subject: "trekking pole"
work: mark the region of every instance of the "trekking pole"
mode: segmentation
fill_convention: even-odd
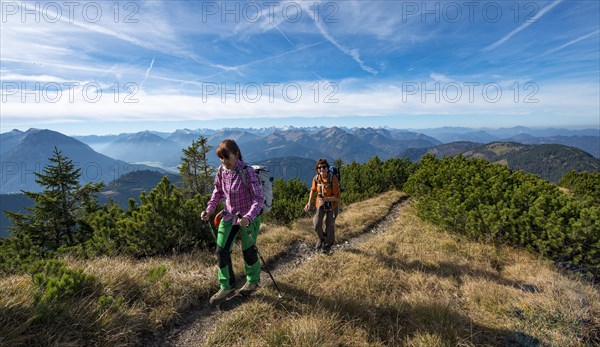
[[[216,235],[215,237],[215,232],[213,227],[210,222],[210,220],[205,221],[205,222],[208,226],[210,230],[210,233],[213,238],[214,241],[216,245],[218,245]],[[201,214],[201,218],[205,216],[206,216],[207,212],[205,211],[204,210]]]
[[[275,287],[278,292],[278,297],[280,300],[283,296],[283,294],[279,288],[274,278],[256,245],[256,243],[251,234],[248,230],[247,228],[243,228],[246,232],[252,242],[255,249],[256,250],[259,257],[262,262],[265,269],[269,275]],[[235,214],[237,218],[239,219],[243,218],[239,212]],[[241,224],[240,227],[241,229]]]

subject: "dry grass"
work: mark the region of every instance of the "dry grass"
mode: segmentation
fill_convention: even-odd
[[[108,257],[85,261],[69,258],[65,258],[70,267],[83,269],[85,273],[94,275],[97,280],[92,292],[69,301],[44,308],[33,304],[32,294],[36,290],[29,276],[12,276],[0,279],[0,346],[61,345],[92,345],[123,346],[136,345],[161,327],[168,327],[179,320],[181,314],[207,300],[212,293],[218,289],[215,256],[207,252],[137,260],[121,257]],[[343,241],[357,234],[363,226],[371,224],[388,212],[391,205],[404,195],[399,192],[390,192],[368,201],[348,206],[338,219],[337,236],[338,241]],[[264,225],[258,243],[262,255],[268,263],[284,255],[297,242],[316,242],[316,236],[312,230],[311,218],[299,220],[292,228]],[[347,336],[355,336],[352,326],[324,311],[305,317],[297,317],[299,324],[306,324],[306,332],[299,331],[289,340],[292,345],[307,345],[322,339],[312,335],[321,323],[344,330]],[[234,267],[238,275],[242,273],[242,260],[239,247],[235,245],[233,255]],[[154,278],[149,274],[162,266],[166,269],[164,275]],[[98,303],[101,296],[113,298],[113,303],[108,305]],[[273,345],[277,344],[278,333],[269,338]],[[261,336],[256,344],[264,342]],[[280,325],[279,330],[286,328]],[[347,338],[351,341],[358,338]],[[329,345],[326,341],[321,345]]]
[[[280,301],[267,278],[252,299],[238,307],[232,314],[224,316],[206,342],[210,346],[471,346],[487,345],[592,346],[600,343],[600,294],[596,288],[556,272],[550,263],[522,251],[478,243],[439,230],[417,218],[413,206],[407,206],[386,233],[373,236],[358,246],[339,251],[330,256],[316,255],[299,267],[276,278],[285,295]],[[95,345],[118,346],[135,345],[158,329],[176,323],[182,313],[207,300],[217,286],[214,254],[200,253],[138,260],[115,257],[83,261],[67,258],[69,264],[95,276],[98,283],[93,292],[59,307],[61,311],[45,311],[33,305],[32,294],[35,289],[28,276],[12,276],[0,279],[0,346],[56,345]],[[348,206],[338,220],[336,231],[338,243],[350,238],[386,214],[403,193],[392,192],[370,200]],[[291,228],[265,225],[259,238],[259,248],[267,262],[283,256],[295,243],[316,241],[309,218],[300,220]],[[235,246],[233,256],[236,272],[240,275],[242,262],[239,248]],[[103,294],[115,298],[115,305],[101,307],[97,302]],[[164,275],[153,278],[149,273],[162,267],[166,269]]]
[[[403,208],[402,215],[385,234],[375,236],[359,246],[335,253],[331,256],[319,255],[277,280],[285,295],[280,301],[270,286],[262,287],[250,301],[240,306],[234,314],[221,321],[205,345],[214,346],[446,346],[514,345],[529,346],[594,346],[600,342],[600,295],[597,289],[576,279],[572,279],[555,271],[550,263],[522,251],[478,243],[439,230],[416,217],[414,207]]]
[[[166,258],[153,258],[139,261],[125,258],[102,258],[84,262],[71,259],[66,259],[70,267],[83,269],[87,273],[95,276],[98,283],[91,294],[73,299],[65,303],[55,303],[47,307],[35,306],[31,298],[35,288],[30,278],[26,276],[14,276],[0,279],[0,345],[5,346],[58,345],[94,345],[127,346],[138,344],[141,336],[175,319],[178,313],[199,302],[200,298],[207,297],[214,282],[212,270],[213,258],[205,253],[200,253]],[[161,265],[166,266],[167,271],[158,281],[150,281],[149,271]],[[99,298],[104,295],[115,299],[115,303],[104,307],[99,304]],[[123,303],[118,303],[120,297]]]

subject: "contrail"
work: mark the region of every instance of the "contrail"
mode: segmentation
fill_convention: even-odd
[[[503,44],[516,34],[526,28],[531,24],[536,22],[549,11],[564,0],[556,0],[551,4],[545,7],[529,20],[497,41],[481,50],[486,53],[498,47]]]
[[[155,62],[155,58],[154,56],[146,72],[144,80],[141,82],[140,89],[143,86],[147,79],[152,68],[153,68],[154,60]]]

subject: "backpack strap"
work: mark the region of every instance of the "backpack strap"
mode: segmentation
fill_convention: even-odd
[[[332,172],[329,172],[329,184],[330,188],[333,188],[333,176],[334,176]],[[313,180],[318,184],[318,180],[317,179],[319,175],[318,174],[316,175],[315,176]]]
[[[242,179],[243,183],[247,190],[249,190],[253,197],[255,197],[254,191],[252,187],[251,188],[248,182],[248,177],[247,179],[249,165],[245,164],[244,162],[244,166],[241,171],[242,175]],[[260,185],[262,190],[262,183],[257,173],[257,180],[258,180]],[[262,215],[263,211],[262,207],[258,215]],[[250,169],[254,170],[254,168],[250,167]],[[264,201],[266,204],[266,199]]]
[[[217,175],[220,180],[221,186],[221,190],[222,188],[223,192],[226,192],[226,187],[223,180],[222,173],[223,169],[223,165],[221,164],[218,169]],[[229,191],[229,193],[231,189],[231,185]]]
[[[248,170],[249,166],[246,164],[244,164],[244,166],[241,171],[242,181],[247,190],[249,190],[252,195],[254,195],[254,193],[253,189],[249,185],[247,176],[248,174]],[[260,184],[260,180],[259,178],[259,182]]]
[[[318,180],[318,174],[316,174],[313,179],[314,182],[317,187],[317,192],[318,190],[319,185]],[[323,191],[321,187],[321,194],[323,194]]]
[[[221,186],[223,184],[222,177],[222,165],[219,165],[219,167],[217,171],[217,178],[219,178],[221,182]],[[216,185],[216,177],[215,180],[214,185]]]
[[[242,180],[245,187],[248,188],[248,184],[246,174],[247,176],[247,171],[248,165],[245,164],[241,171],[242,176]]]
[[[245,187],[251,191],[251,193],[253,193],[252,189],[249,189],[249,186],[247,180],[247,172],[248,166],[246,163],[243,168],[239,171],[237,171],[235,172],[241,173],[242,179],[242,181]],[[223,167],[221,164],[218,169],[217,175],[220,179],[221,181],[222,186],[223,184],[222,173]]]

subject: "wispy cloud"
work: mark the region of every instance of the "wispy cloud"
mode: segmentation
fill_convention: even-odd
[[[331,43],[343,53],[351,57],[354,61],[358,63],[361,69],[373,75],[377,75],[378,71],[371,67],[366,64],[360,57],[359,50],[357,49],[350,49],[345,47],[338,42],[328,31],[323,24],[323,19],[317,17],[315,13],[308,8],[307,9],[307,13],[309,13],[315,26],[316,26],[320,33],[325,39]],[[304,7],[308,7],[309,6],[303,3]]]
[[[505,43],[515,35],[523,30],[532,24],[535,23],[549,11],[562,2],[564,0],[556,0],[551,4],[543,8],[530,19],[517,28],[512,31],[503,37],[501,39],[486,47],[482,51],[485,53],[495,49]]]
[[[295,45],[283,32],[279,27],[279,26],[276,25],[278,24],[273,23],[273,25],[287,41],[293,46],[295,46]]]
[[[600,29],[592,32],[586,35],[580,37],[560,46],[545,52],[540,55],[545,55],[553,53],[563,49],[572,45],[578,42],[599,34],[600,33]]]
[[[305,45],[292,50],[288,51],[265,58],[257,60],[247,63],[233,67],[230,67],[227,71],[220,72],[207,76],[205,76],[194,79],[194,82],[203,79],[205,80],[211,78],[224,74],[225,72],[232,71],[240,72],[244,68],[266,62],[276,59],[310,48],[323,44],[328,41],[321,41],[316,43]]]
[[[23,118],[29,119],[39,126],[55,118],[81,122],[90,121],[116,122],[131,121],[158,121],[166,119],[184,121],[227,119],[280,118],[292,117],[351,116],[392,116],[403,117],[432,115],[463,116],[471,116],[473,120],[483,125],[486,121],[482,115],[526,116],[565,116],[598,108],[598,100],[592,96],[598,94],[598,86],[591,84],[566,84],[558,82],[539,91],[534,97],[540,102],[526,103],[515,103],[512,95],[504,95],[497,101],[491,101],[481,96],[479,89],[472,96],[465,92],[457,98],[436,97],[430,93],[424,97],[419,93],[402,94],[403,87],[391,88],[388,82],[364,86],[354,91],[340,89],[334,98],[340,101],[334,103],[316,102],[312,93],[306,93],[295,103],[278,96],[271,100],[263,94],[258,102],[236,101],[232,97],[223,102],[222,95],[218,94],[209,96],[173,94],[149,94],[141,91],[135,95],[136,103],[115,103],[112,97],[104,97],[97,103],[86,102],[77,96],[73,103],[65,97],[54,103],[22,103],[17,95],[3,104],[3,126],[9,127],[21,123]],[[297,81],[303,90],[310,90],[314,85],[315,81]],[[397,112],[402,109],[402,116]]]
[[[4,81],[12,81],[35,82],[50,82],[59,83],[72,82],[56,76],[46,75],[28,75],[9,73],[5,73],[3,72],[0,76]]]
[[[58,18],[61,23],[74,26],[88,32],[100,34],[146,49],[163,54],[186,59],[202,64],[227,70],[227,67],[221,64],[214,64],[206,58],[197,54],[180,43],[177,34],[171,30],[171,25],[162,20],[162,15],[154,12],[163,10],[152,5],[148,5],[146,16],[151,19],[152,25],[143,25],[139,22],[134,26],[131,25],[127,26],[122,23],[118,28],[123,30],[114,30],[107,27],[107,26],[116,24],[108,22],[106,26],[64,16],[52,10],[52,7],[40,7],[38,3],[33,4],[24,2],[18,6],[24,6],[29,11],[33,10],[39,12],[41,16],[51,18]],[[158,36],[161,40],[153,40],[159,33],[155,27],[159,27],[163,31],[167,31],[168,34]],[[124,28],[128,28],[131,33],[126,33]],[[105,7],[106,13],[110,13],[109,9]],[[157,20],[161,20],[161,23],[156,23]]]
[[[51,68],[55,68],[85,72],[102,73],[113,72],[113,69],[106,69],[91,67],[87,65],[75,64],[68,64],[55,62],[39,61],[24,59],[5,58],[1,58],[0,61],[4,62],[8,62],[21,64],[26,65],[30,65],[43,68],[46,67]]]
[[[148,78],[149,74],[153,67],[155,60],[155,58],[153,57],[151,62],[150,65],[146,71],[145,77],[143,81],[141,83],[140,88],[143,87],[144,84]]]
[[[430,76],[434,81],[444,83],[454,82],[455,81],[445,75],[433,72],[430,75]]]
[[[83,22],[58,13],[52,10],[52,7],[46,7],[42,8],[38,3],[33,4],[24,2],[19,5],[25,8],[21,10],[36,11],[42,16],[52,18],[59,18],[60,21],[64,23],[68,23],[88,31],[94,32],[110,36],[136,45],[142,47],[150,49],[153,48],[152,46],[136,38],[136,37],[118,32],[99,25]]]

